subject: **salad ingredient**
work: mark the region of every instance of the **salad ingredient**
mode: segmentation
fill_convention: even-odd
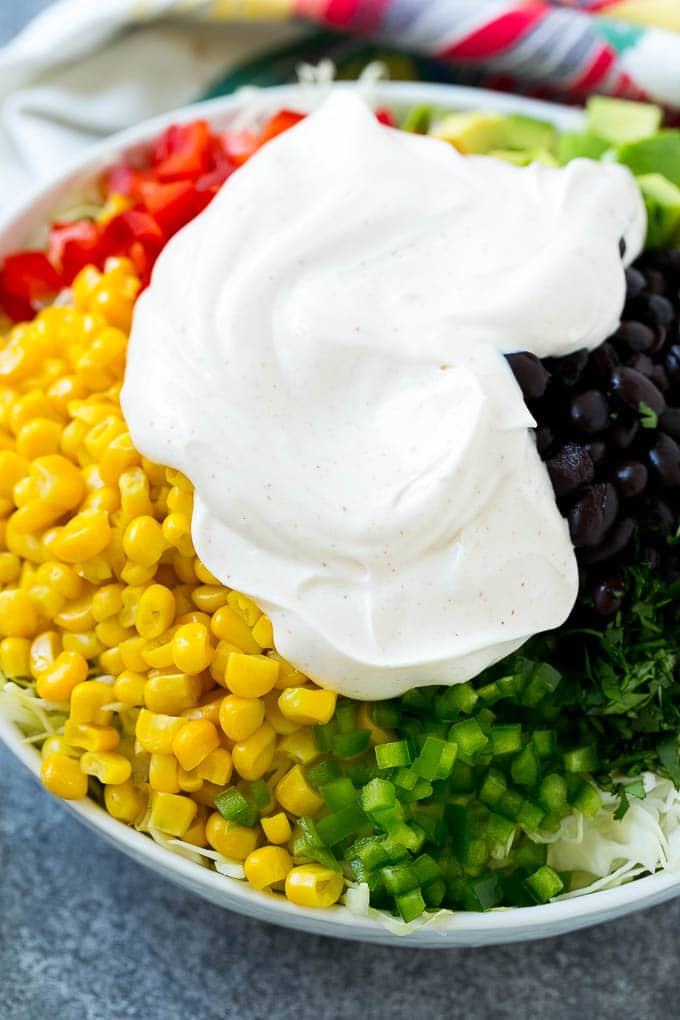
[[[662,110],[653,104],[632,102],[604,96],[594,96],[588,101],[587,131],[592,134],[614,145],[638,141],[655,134],[659,130],[662,120]]]
[[[535,357],[595,347],[617,326],[626,288],[618,241],[625,240],[627,262],[639,251],[644,235],[644,209],[632,177],[620,167],[581,163],[560,171],[535,165],[521,171],[498,160],[466,157],[431,139],[385,130],[356,96],[339,92],[303,122],[261,151],[232,179],[207,210],[167,245],[137,306],[121,403],[136,446],[149,458],[181,469],[197,486],[192,536],[201,559],[220,581],[249,593],[268,614],[280,654],[322,685],[358,698],[388,697],[418,684],[462,682],[519,646],[530,635],[562,623],[574,603],[576,584],[574,554],[527,429],[532,423],[500,353],[528,347],[543,383],[548,376]],[[612,522],[616,493],[607,489],[587,544],[597,544]],[[309,164],[308,151],[320,152],[321,164]]]

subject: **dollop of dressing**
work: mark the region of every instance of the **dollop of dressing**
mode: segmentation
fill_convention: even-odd
[[[577,594],[577,568],[571,542],[531,435],[532,417],[502,353],[526,349],[544,357],[597,346],[617,326],[626,291],[618,241],[624,237],[628,262],[642,247],[646,217],[638,191],[626,168],[580,160],[560,170],[537,165],[521,169],[491,158],[462,156],[443,142],[382,127],[357,95],[338,91],[298,126],[268,144],[231,178],[205,211],[170,241],[157,262],[150,287],[137,302],[122,404],[135,444],[148,458],[181,469],[196,486],[192,536],[199,557],[223,583],[251,595],[271,617],[278,651],[317,682],[356,698],[387,698],[417,685],[463,682],[520,646],[528,637],[564,622]]]

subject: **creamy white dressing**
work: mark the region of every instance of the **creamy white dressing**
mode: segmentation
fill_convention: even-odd
[[[279,652],[319,683],[357,698],[387,698],[415,686],[468,680],[537,633],[560,625],[571,611],[577,591],[577,561],[529,429],[534,423],[502,353],[525,349],[545,357],[597,345],[617,326],[626,290],[618,239],[625,238],[627,262],[641,250],[646,217],[637,188],[626,168],[580,160],[559,171],[536,164],[523,170],[490,158],[461,156],[448,144],[382,127],[358,96],[339,91],[297,127],[265,146],[229,180],[206,211],[171,240],[158,260],[150,287],[137,302],[122,403],[136,445],[148,458],[183,470],[196,487],[192,535],[199,557],[224,584],[250,594],[271,617]]]

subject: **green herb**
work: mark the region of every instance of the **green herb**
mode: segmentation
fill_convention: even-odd
[[[640,415],[640,422],[643,428],[648,429],[656,429],[658,426],[658,415],[650,406],[643,401],[641,401],[638,406],[638,410]]]

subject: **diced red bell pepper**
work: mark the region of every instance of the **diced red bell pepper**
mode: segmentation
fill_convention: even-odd
[[[44,252],[30,250],[7,256],[0,272],[0,291],[8,297],[32,304],[45,300],[58,292],[61,286],[60,277]]]
[[[220,139],[223,151],[231,163],[236,167],[243,165],[257,149],[259,144],[259,138],[255,133],[248,131],[240,131],[238,132],[228,132],[222,135]]]
[[[162,181],[171,181],[197,177],[211,168],[211,157],[213,141],[208,125],[205,121],[199,120],[185,125],[173,125],[168,128],[155,148],[153,156],[153,165],[156,176]]]
[[[170,237],[199,212],[204,200],[198,195],[196,185],[189,181],[177,181],[168,183],[145,182],[141,189],[144,204],[165,235]]]
[[[150,213],[138,206],[120,213],[105,224],[102,233],[102,246],[106,254],[125,254],[129,246],[135,241],[141,244],[146,248],[160,250],[165,240],[164,234],[159,225]]]
[[[107,195],[114,194],[119,194],[139,201],[141,197],[140,187],[151,177],[148,172],[131,167],[125,164],[118,164],[109,169],[104,176],[104,190]]]
[[[100,236],[101,238],[101,227],[92,220],[83,219],[67,223],[53,223],[50,229],[48,248],[48,257],[52,265],[58,270],[65,285],[70,284],[83,267],[89,264],[99,265],[101,256]]]
[[[306,115],[295,111],[284,109],[275,114],[265,125],[259,137],[259,146],[263,145],[268,141],[289,129],[304,119]]]
[[[386,108],[380,108],[375,111],[375,118],[382,124],[386,126],[393,127],[397,126],[396,122],[390,110]]]

